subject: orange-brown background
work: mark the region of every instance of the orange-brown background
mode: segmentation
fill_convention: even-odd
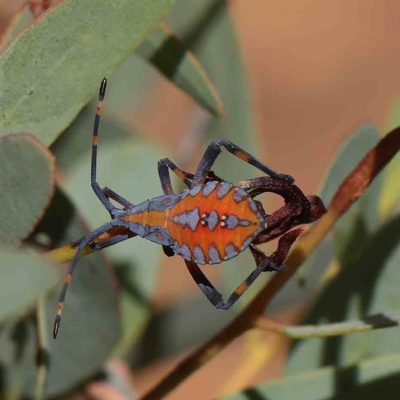
[[[342,138],[355,129],[360,122],[371,121],[383,130],[386,126],[388,109],[400,95],[400,26],[398,22],[400,3],[395,0],[285,0],[279,1],[253,0],[233,0],[230,4],[251,85],[253,102],[262,148],[259,153],[274,169],[295,175],[297,183],[307,193],[315,192],[332,157]],[[276,336],[253,332],[251,340],[242,340],[231,345],[220,355],[176,390],[168,399],[208,399],[223,393],[228,393],[244,382],[250,383],[278,375],[286,346]],[[134,117],[156,135],[162,129],[164,146],[168,146],[172,155],[187,126],[186,114],[194,104],[168,83],[162,83],[149,109]],[[189,274],[183,274],[183,268],[175,268],[167,261],[160,278],[164,283],[155,296],[159,307],[194,289]],[[176,361],[166,360],[135,373],[135,382],[140,392],[149,387]],[[23,1],[8,2],[0,0],[0,24],[3,29],[9,17]],[[257,363],[240,368],[241,356],[249,352],[249,343],[259,343],[259,349],[250,348],[250,352],[258,352]],[[179,292],[164,289],[172,286],[164,285],[171,275],[178,281]],[[265,344],[271,349],[283,348],[277,353],[263,350]],[[161,101],[167,95],[174,100],[166,102]]]

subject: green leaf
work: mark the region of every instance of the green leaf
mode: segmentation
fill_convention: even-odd
[[[0,241],[2,245],[9,244],[16,244],[28,235],[41,217],[51,198],[54,188],[54,158],[48,150],[36,139],[32,136],[27,134],[7,135],[0,139],[0,158],[1,162],[0,175],[0,223],[1,227],[0,234]]]
[[[384,172],[384,178],[379,210],[382,218],[388,218],[399,210],[400,196],[396,183],[398,179],[400,168],[400,155],[398,154],[393,159]],[[396,99],[389,109],[387,121],[387,132],[400,125],[400,100]]]
[[[398,383],[398,367],[400,360],[399,353],[388,356],[373,358],[358,364],[343,368],[328,367],[299,374],[286,378],[269,382],[231,396],[222,397],[227,400],[292,400],[319,400],[334,399],[338,400],[369,399],[375,399],[379,397],[392,398],[393,389]]]
[[[357,227],[353,223],[361,218],[362,222],[358,226],[363,225],[365,231],[371,232],[380,224],[377,215],[381,179],[377,178],[372,184],[365,195],[340,219],[336,225],[334,233],[335,239],[334,243],[332,236],[328,236],[312,255],[306,261],[297,275],[302,284],[298,285],[298,280],[292,280],[281,293],[277,295],[273,302],[277,303],[284,302],[288,304],[295,302],[306,301],[315,295],[315,289],[319,287],[322,276],[335,260],[335,249],[340,253],[340,242],[348,239],[352,227]],[[379,131],[372,124],[364,123],[354,134],[349,137],[332,162],[324,181],[320,196],[326,206],[328,206],[341,183],[363,157],[380,139]],[[354,236],[356,240],[354,246],[362,242],[361,237]]]
[[[176,38],[167,26],[163,24],[162,28],[156,31],[151,35],[147,39],[138,49],[137,53],[142,57],[147,60],[167,78],[191,96],[202,106],[217,116],[224,116],[224,111],[223,104],[206,71],[201,64],[191,52],[185,48],[184,44]]]
[[[79,260],[77,267],[67,293],[60,331],[56,340],[51,340],[49,344],[49,368],[45,392],[46,396],[54,396],[64,392],[83,382],[101,369],[105,361],[120,338],[120,322],[119,303],[117,293],[117,279],[114,271],[105,260],[103,254],[97,253]],[[51,205],[37,230],[35,241],[42,241],[48,236],[52,248],[77,240],[87,233],[87,228],[80,220],[68,198],[58,189]],[[46,299],[45,310],[46,318],[49,322],[48,331],[51,334],[61,288],[61,286]],[[25,387],[25,394],[30,397],[34,394],[37,371],[32,359],[27,376],[27,383]]]
[[[400,325],[400,309],[382,312],[374,315],[369,315],[360,320],[352,320],[328,324],[312,325],[288,325],[281,328],[279,333],[293,339],[306,339],[314,337],[325,337],[339,335],[343,335],[386,328]]]
[[[24,319],[26,320],[12,321],[8,322],[2,325],[0,331],[0,366],[1,364],[0,375],[1,379],[0,384],[0,394],[2,399],[20,399],[23,388],[27,380],[27,375],[30,368],[34,368],[33,364],[36,356],[37,346],[35,331],[35,325],[33,319]]]
[[[107,116],[106,106],[105,114],[101,121],[98,150],[98,178],[100,185],[109,187],[133,203],[137,203],[162,194],[157,172],[157,162],[162,156],[156,149],[137,136],[131,134],[119,126]],[[118,355],[125,355],[142,332],[149,315],[149,304],[155,285],[158,269],[158,259],[162,250],[160,246],[138,237],[116,245],[106,250],[120,277],[122,289],[122,340],[117,348]],[[64,175],[67,190],[73,200],[94,229],[109,220],[109,215],[92,191],[90,184],[91,133],[95,108],[85,109],[81,115],[53,147]]]
[[[118,68],[108,82],[106,98],[104,106],[105,112],[109,115],[111,115],[123,125],[129,127],[133,125],[132,116],[143,109],[143,103],[149,102],[148,98],[152,96],[153,83],[157,78],[157,72],[154,68],[150,68],[148,62],[142,58],[135,52]],[[92,125],[89,130],[92,131],[93,127]]]
[[[341,269],[339,273],[317,300],[306,324],[320,324],[362,319],[364,316],[400,308],[400,303],[397,296],[398,286],[398,264],[400,260],[399,231],[400,223],[398,218],[380,226],[379,222],[378,205],[382,180],[380,176],[359,201],[343,217],[336,226],[334,232],[334,242],[337,260]],[[288,367],[289,373],[315,368],[322,365],[344,365],[370,357],[391,352],[399,344],[396,330],[385,329],[376,331],[323,339],[313,339],[301,342],[296,345],[289,361]],[[323,193],[327,198],[335,189],[341,180],[379,139],[378,132],[368,127],[366,132],[365,127],[347,142],[333,166]]]
[[[61,275],[57,268],[43,258],[36,255],[8,250],[5,248],[0,249],[0,258],[2,262],[2,266],[0,270],[0,322],[11,317],[15,318],[24,314],[36,307],[36,300],[55,286],[60,279]]]
[[[48,293],[59,282],[61,277],[60,270],[46,259],[35,254],[3,248],[0,251],[0,257],[2,264],[0,270],[0,320],[1,324],[0,333],[0,391],[2,398],[12,398],[20,393],[26,381],[29,368],[34,368],[36,344],[34,326],[32,319],[26,315],[36,307],[38,298]],[[5,392],[9,397],[6,397]]]
[[[249,90],[242,59],[233,25],[225,1],[216,2],[212,0],[203,0],[205,1],[191,3],[184,1],[178,2],[176,9],[170,15],[168,20],[173,31],[201,62],[221,97],[228,114],[223,118],[210,118],[206,133],[202,143],[203,149],[213,140],[224,138],[229,140],[242,147],[250,153],[255,154],[257,149],[257,135],[254,115],[251,107]],[[213,169],[225,179],[236,181],[261,174],[258,170],[228,153],[224,152],[219,158]]]
[[[27,131],[35,135],[46,144],[52,143],[59,133],[67,127],[86,103],[93,97],[103,76],[112,73],[158,25],[173,5],[174,0],[122,0],[117,2],[109,0],[99,2],[95,0],[66,0],[20,34],[0,56],[0,81],[2,89],[0,95],[0,134]]]
[[[380,133],[373,125],[365,123],[352,135],[348,139],[337,155],[326,178],[324,187],[321,193],[321,197],[325,204],[329,205],[333,196],[346,176],[352,171],[370,149],[376,145],[380,139]],[[380,189],[382,184],[382,180],[379,176],[371,185],[359,201],[347,212],[345,217],[338,221],[335,227],[335,241],[338,253],[341,240],[346,243],[348,239],[346,236],[355,225],[356,219],[361,218],[366,231],[370,232],[377,228],[380,222],[378,214],[379,198]]]

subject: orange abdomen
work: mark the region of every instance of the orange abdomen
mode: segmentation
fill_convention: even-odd
[[[174,205],[168,212],[166,228],[177,244],[173,247],[176,253],[186,259],[194,261],[199,264],[215,264],[234,257],[246,248],[265,227],[265,221],[251,197],[243,190],[227,182],[211,181],[204,185],[184,190],[181,195],[181,200]]]

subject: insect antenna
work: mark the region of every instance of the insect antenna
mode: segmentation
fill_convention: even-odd
[[[97,160],[98,138],[99,127],[101,114],[102,110],[103,102],[105,96],[107,84],[107,79],[108,78],[104,77],[100,85],[98,101],[94,124],[92,139],[92,148],[91,171],[91,185],[95,194],[106,209],[110,212],[111,216],[113,216],[113,212],[115,208],[107,197],[104,193],[97,181]]]

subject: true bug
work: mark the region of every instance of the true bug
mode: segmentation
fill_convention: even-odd
[[[68,270],[61,293],[53,329],[53,335],[56,339],[59,330],[66,292],[78,260],[86,245],[99,250],[137,235],[162,245],[165,253],[169,256],[176,254],[184,258],[190,273],[202,291],[216,308],[229,309],[257,277],[262,271],[282,271],[284,267],[276,264],[272,258],[267,256],[254,246],[255,244],[264,242],[280,235],[298,223],[309,222],[318,217],[313,217],[311,212],[312,204],[293,183],[294,179],[290,175],[278,174],[260,161],[234,144],[224,139],[217,140],[211,143],[204,154],[194,174],[188,173],[180,169],[170,160],[166,158],[159,161],[158,171],[164,195],[134,205],[109,188],[101,189],[97,181],[97,142],[100,117],[108,79],[104,78],[100,87],[92,139],[91,185],[95,194],[110,214],[111,220],[93,231],[77,242],[77,250]],[[197,264],[217,264],[234,257],[249,247],[257,263],[255,269],[232,294],[226,302],[201,271]],[[221,151],[221,147],[225,147],[229,152],[257,168],[269,176],[254,179],[235,185],[222,180],[210,170]],[[290,195],[295,205],[291,208],[287,206],[277,218],[272,216],[271,223],[267,222],[268,218],[259,202],[252,200],[254,196],[265,191],[276,192],[284,197],[290,204]],[[189,187],[178,194],[173,192],[169,168]],[[101,241],[97,239],[117,229],[118,233]],[[286,254],[289,248],[283,239],[281,247]],[[123,209],[117,208],[111,203],[110,198],[121,205]],[[293,242],[300,232],[290,235],[289,242]]]

